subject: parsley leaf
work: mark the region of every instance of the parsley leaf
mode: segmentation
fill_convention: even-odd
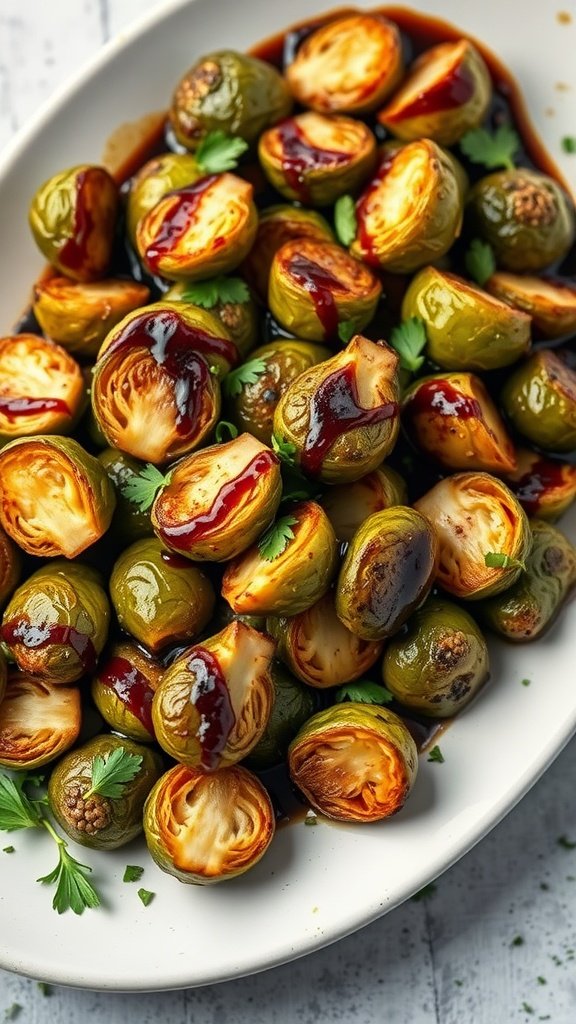
[[[474,239],[471,243],[465,255],[465,265],[468,272],[472,278],[478,285],[483,286],[496,270],[496,263],[491,246],[487,243],[479,239]]]
[[[489,169],[502,168],[513,169],[515,165],[513,158],[520,146],[520,138],[516,132],[510,125],[502,124],[492,133],[483,128],[471,129],[460,140],[460,149],[470,161],[484,166]]]
[[[149,511],[159,491],[170,482],[171,473],[164,475],[153,464],[146,464],[140,472],[132,476],[119,486],[122,495],[138,507],[141,512]]]
[[[347,320],[345,321],[341,321],[338,326],[338,337],[344,344],[348,344],[354,335],[358,333],[357,326],[357,321],[353,320]]]
[[[207,134],[195,154],[196,161],[207,174],[216,174],[232,170],[236,167],[239,159],[248,149],[248,144],[244,139],[229,135],[220,129]]]
[[[445,759],[438,745],[436,745],[429,751],[429,755],[427,759],[429,762],[444,763]]]
[[[524,678],[521,680],[521,684],[526,687],[530,685],[531,685],[531,680],[528,678]]]
[[[227,374],[223,381],[223,389],[228,397],[232,398],[240,395],[244,386],[250,384],[256,383],[261,375],[266,372],[267,366],[265,360],[258,358],[254,358],[240,365],[234,370]]]
[[[3,848],[3,852],[10,854],[14,852],[15,852],[15,848],[12,844]]]
[[[349,195],[343,195],[336,201],[334,209],[334,224],[337,237],[341,244],[347,247],[351,244],[356,235],[357,229],[357,222],[354,199]]]
[[[92,761],[92,771],[91,786],[83,796],[84,801],[96,794],[114,799],[121,797],[125,785],[134,779],[138,772],[143,759],[141,755],[130,754],[124,747],[117,747],[113,751],[102,756],[96,755]]]
[[[36,880],[42,884],[57,884],[52,906],[60,914],[70,909],[76,914],[81,915],[86,908],[94,908],[100,906],[100,898],[86,875],[93,870],[88,866],[80,863],[67,852],[65,841],[53,834],[58,844],[59,854],[59,861],[53,872]]]
[[[123,877],[123,882],[127,883],[131,882],[135,882],[139,881],[142,876],[144,872],[144,868],[140,866],[136,865],[127,865]]]
[[[138,891],[138,896],[145,907],[147,907],[152,901],[154,899],[155,893],[147,890],[141,887]]]
[[[179,300],[192,303],[203,308],[210,309],[219,304],[223,305],[227,304],[244,303],[250,299],[250,292],[245,282],[239,278],[220,276],[209,280],[188,283]]]
[[[258,543],[258,549],[261,556],[268,561],[272,561],[279,557],[285,550],[290,542],[294,537],[292,526],[298,523],[298,519],[290,514],[282,517],[272,524],[262,536]]]
[[[526,566],[524,562],[501,552],[489,552],[485,554],[484,561],[486,566],[492,568],[520,568],[525,571],[526,570]]]
[[[572,136],[565,136],[562,140],[562,148],[565,153],[572,154],[576,153],[576,137]]]
[[[424,363],[424,357],[421,353],[427,342],[426,332],[424,323],[419,317],[413,317],[393,328],[390,337],[390,344],[398,354],[401,368],[415,373]]]
[[[217,423],[215,429],[215,439],[217,443],[225,443],[236,438],[238,435],[238,430],[236,426],[228,421],[222,420]]]
[[[284,462],[289,465],[293,465],[296,452],[296,445],[290,442],[277,438],[274,433],[272,436],[272,449],[282,462]]]
[[[340,702],[351,701],[356,703],[379,704],[387,704],[393,700],[393,694],[384,686],[365,680],[360,680],[355,682],[343,685],[336,690],[335,697],[335,702],[340,703]]]
[[[23,791],[24,777],[17,783],[8,776],[3,774],[0,777],[0,830],[7,831],[12,831],[29,828],[38,828],[41,824],[41,817],[35,803],[27,797]]]

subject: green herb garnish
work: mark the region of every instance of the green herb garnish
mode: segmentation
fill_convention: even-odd
[[[424,323],[419,317],[414,317],[402,322],[392,330],[389,341],[390,345],[394,348],[400,358],[400,367],[411,372],[416,372],[424,362],[424,356],[421,354],[427,342],[426,332]]]
[[[242,303],[249,300],[250,294],[248,287],[241,278],[219,276],[206,281],[188,283],[179,300],[188,302],[209,310],[218,304],[227,304]]]
[[[525,686],[526,687],[530,685],[531,684],[531,680],[529,678],[525,678],[521,680],[521,685]]]
[[[510,945],[514,947],[518,947],[523,945],[524,943],[524,939],[521,935],[518,935],[511,941]]]
[[[16,851],[13,845],[10,845],[3,848],[3,852],[10,854]]]
[[[227,374],[223,381],[223,389],[228,397],[236,397],[241,394],[242,388],[246,385],[256,383],[261,375],[266,372],[267,366],[265,361],[259,358],[255,358],[243,363],[234,370]]]
[[[42,823],[42,817],[36,803],[28,798],[23,790],[24,776],[17,783],[8,776],[3,774],[0,777],[0,830],[9,831],[40,827]]]
[[[427,759],[429,762],[444,763],[445,759],[438,745],[436,745],[429,751],[429,755]]]
[[[487,552],[484,557],[485,566],[492,568],[520,568],[525,571],[526,570],[526,566],[524,562],[520,560],[501,552]]]
[[[337,237],[341,244],[345,246],[349,246],[356,236],[357,228],[357,222],[354,199],[349,195],[343,195],[336,201],[334,209],[334,224]]]
[[[169,484],[172,473],[164,475],[153,464],[147,464],[136,474],[120,485],[120,490],[123,496],[138,507],[141,512],[149,511],[159,491]]]
[[[344,344],[348,344],[354,335],[358,333],[357,326],[357,321],[353,320],[347,320],[345,321],[341,321],[338,326],[338,337]]]
[[[488,169],[503,167],[509,169],[514,169],[514,157],[520,147],[520,139],[516,131],[508,125],[502,124],[492,133],[482,127],[468,131],[462,138],[459,144],[463,153],[471,162],[482,165]]]
[[[56,884],[56,890],[52,904],[53,908],[60,914],[70,909],[77,915],[81,915],[86,908],[97,908],[100,904],[100,898],[87,876],[92,870],[90,866],[82,864],[68,853],[66,842],[56,833],[48,821],[44,819],[43,824],[58,846],[59,861],[56,867],[51,873],[36,880],[42,884]]]
[[[145,907],[147,907],[152,901],[154,899],[155,893],[150,891],[143,888],[138,889],[138,896]]]
[[[248,149],[248,144],[244,139],[229,135],[221,130],[217,130],[208,133],[203,140],[195,154],[196,161],[207,174],[217,174],[232,170],[237,166],[239,159]]]
[[[127,865],[123,877],[123,882],[127,883],[139,881],[144,872],[144,868],[137,865]]]
[[[526,1002],[522,1002],[522,1009],[528,1014],[534,1014],[534,1008]]]
[[[279,439],[273,433],[272,438],[272,449],[282,462],[283,462],[292,467],[294,463],[294,457],[297,450],[296,445],[290,442]]]
[[[304,819],[304,824],[307,826],[316,826],[318,823],[318,818],[316,814],[309,808]]]
[[[37,982],[38,989],[44,997],[49,997],[53,995],[53,989],[51,985],[42,981]]]
[[[238,430],[235,425],[227,421],[222,420],[218,422],[215,428],[215,439],[217,443],[226,443],[227,441],[235,439],[238,435]]]
[[[538,975],[537,980],[540,985],[545,985],[548,983],[547,982],[546,978],[542,976],[539,976]]]
[[[566,136],[562,138],[562,148],[565,153],[572,154],[576,153],[576,137],[572,136]]]
[[[471,277],[478,285],[483,286],[493,274],[496,269],[496,263],[492,248],[488,243],[476,238],[477,239],[473,239],[465,255],[464,261],[467,270]]]
[[[96,794],[113,799],[121,797],[126,784],[133,780],[138,772],[143,760],[142,755],[131,754],[124,747],[117,747],[112,752],[95,756],[92,761],[91,787],[83,795],[84,802]]]
[[[386,687],[368,680],[360,680],[355,682],[343,685],[336,690],[334,699],[337,703],[349,701],[356,703],[362,703],[383,705],[389,703],[394,699],[392,694]]]
[[[261,556],[268,561],[273,561],[283,553],[291,540],[294,539],[294,533],[291,527],[299,521],[295,516],[287,515],[282,517],[272,524],[262,536],[258,543],[258,549]]]

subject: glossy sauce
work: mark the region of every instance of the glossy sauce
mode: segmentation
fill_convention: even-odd
[[[117,697],[140,722],[153,737],[155,735],[151,711],[154,692],[145,676],[127,659],[120,657],[113,657],[107,661],[99,671],[97,677],[100,684],[111,689]]]
[[[187,668],[195,677],[190,699],[200,717],[200,723],[196,735],[201,747],[201,766],[207,770],[213,770],[218,767],[221,754],[225,747],[236,720],[231,703],[227,685],[219,663],[213,653],[200,646],[195,646],[191,651],[187,663]]]
[[[97,661],[96,651],[90,637],[70,626],[50,625],[35,625],[24,619],[12,619],[0,627],[0,636],[3,641],[10,646],[21,645],[30,650],[39,650],[58,645],[68,646],[73,650],[81,663],[84,672],[90,672],[95,669]]]
[[[306,179],[307,174],[323,167],[334,167],[351,161],[351,155],[346,153],[318,148],[308,141],[296,121],[290,118],[275,128],[275,132],[280,139],[282,150],[281,166],[287,182],[303,203],[309,200],[310,194]]]
[[[296,282],[309,293],[314,305],[315,311],[324,329],[325,340],[337,338],[339,319],[338,311],[334,297],[334,290],[342,292],[341,282],[327,270],[314,261],[300,255],[290,258],[289,272]]]
[[[218,179],[216,175],[210,175],[187,187],[170,193],[170,198],[174,201],[164,216],[154,240],[146,249],[145,257],[149,267],[155,273],[161,273],[160,264],[162,257],[173,252],[174,247],[187,231],[195,219],[200,204],[204,194]]]
[[[462,106],[470,100],[474,93],[474,82],[469,72],[461,64],[457,64],[450,73],[446,75],[415,97],[410,103],[403,105],[397,116],[390,119],[400,121],[409,118],[422,116],[452,109]]]
[[[11,422],[16,422],[22,417],[34,416],[49,412],[56,412],[71,417],[70,407],[63,400],[54,398],[10,397],[0,396],[0,414]]]
[[[81,270],[86,264],[88,257],[88,244],[90,236],[94,229],[94,222],[87,201],[86,194],[89,189],[88,176],[93,172],[86,170],[76,174],[76,189],[77,193],[74,214],[73,234],[60,249],[58,255],[59,261],[70,270]]]
[[[364,262],[378,269],[380,268],[380,263],[375,246],[374,237],[367,231],[366,220],[375,193],[380,189],[382,182],[393,165],[393,156],[385,156],[382,160],[373,179],[365,188],[356,205],[357,229],[357,239],[362,249]]]
[[[165,550],[161,552],[161,560],[167,565],[172,568],[179,569],[188,569],[192,567],[192,562],[186,557],[170,551]]]
[[[540,508],[540,498],[548,492],[565,486],[565,480],[561,464],[548,459],[542,458],[536,462],[520,480],[510,485],[524,508],[531,515],[537,515]]]
[[[460,420],[465,420],[474,418],[482,420],[483,416],[481,406],[477,400],[458,391],[447,381],[429,381],[419,384],[418,388],[410,397],[405,406],[405,412],[412,417],[435,412],[445,417],[454,417]]]

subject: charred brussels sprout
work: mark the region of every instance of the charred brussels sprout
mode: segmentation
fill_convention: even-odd
[[[379,820],[390,816],[400,810],[408,796],[415,780],[418,766],[417,748],[408,729],[399,717],[387,709],[366,704],[346,703],[333,706],[314,715],[301,729],[289,747],[289,769],[291,778],[317,811],[336,820],[366,822]]]
[[[223,561],[233,558],[249,547],[271,523],[279,506],[282,488],[279,461],[276,455],[246,432],[228,443],[208,447],[182,461],[172,470],[170,481],[157,497],[152,508],[152,524],[157,535],[166,546],[196,560]]]
[[[130,641],[123,641],[112,646],[93,679],[91,686],[92,699],[106,723],[114,730],[136,741],[149,742],[155,738],[152,717],[152,700],[164,670],[163,666]]]
[[[395,446],[399,428],[399,409],[398,356],[386,343],[375,343],[357,334],[342,352],[301,374],[289,387],[281,398],[274,415],[274,441],[293,452],[293,460],[305,475],[330,483],[348,482],[357,480],[376,468]]]
[[[273,662],[271,668],[271,676],[274,688],[274,702],[271,714],[263,735],[246,759],[247,766],[257,771],[262,771],[278,765],[285,760],[289,744],[300,728],[318,709],[318,702],[316,693],[298,680],[278,662]]]
[[[123,543],[128,544],[147,536],[151,536],[153,532],[149,513],[141,510],[139,506],[125,496],[123,492],[127,485],[138,477],[142,469],[142,464],[118,449],[108,448],[98,454],[98,458],[114,487],[116,495],[116,507],[110,531],[114,538]]]
[[[62,273],[74,280],[85,282],[97,280],[105,276],[111,258],[118,205],[118,189],[112,177],[102,166],[80,165],[55,175],[43,184],[34,195],[29,214],[29,222],[36,244],[46,259]]]
[[[34,288],[33,311],[43,331],[53,340],[82,360],[91,360],[95,358],[101,345],[109,331],[129,313],[148,302],[150,292],[147,286],[131,280],[110,279],[89,283],[74,282],[64,277],[56,276],[37,283]]]
[[[324,113],[342,112],[364,114],[378,107],[399,82],[403,72],[402,45],[399,32],[395,24],[379,14],[355,14],[325,23],[306,37],[286,71],[288,83],[296,99],[303,105]]]
[[[21,575],[21,557],[19,549],[0,528],[0,607],[1,609],[17,585]]]
[[[72,746],[79,734],[81,723],[81,710],[80,693],[77,688],[61,687],[46,679],[39,679],[29,673],[13,673],[9,678],[4,700],[0,702],[0,765],[13,771],[35,769],[52,762]]]
[[[470,373],[449,373],[420,378],[405,393],[402,406],[402,421],[405,429],[420,451],[430,456],[448,470],[473,469],[504,474],[514,470],[516,462],[515,451],[499,413],[480,378]]]
[[[406,505],[407,493],[406,484],[400,475],[389,466],[383,465],[354,482],[330,487],[322,497],[321,503],[331,522],[338,541],[350,541],[355,532],[370,515],[396,505]]]
[[[530,317],[486,293],[458,276],[426,266],[411,282],[402,304],[402,318],[419,317],[425,323],[428,357],[444,369],[487,371],[507,366],[515,362],[529,350],[531,341]]]
[[[378,120],[397,137],[407,141],[428,137],[443,146],[450,146],[457,142],[467,131],[480,125],[489,106],[492,93],[490,73],[481,55],[469,40],[464,39],[453,42],[444,42],[423,52],[411,67],[407,77],[387,105],[378,115]]]
[[[42,436],[14,440],[0,452],[0,524],[25,552],[41,557],[62,556],[74,558],[103,536],[110,524],[115,506],[115,498],[113,488],[102,466],[73,439]]]
[[[504,411],[516,429],[538,447],[549,451],[568,452],[576,448],[576,372],[553,350],[540,350],[532,355],[511,374],[502,391],[501,400]]]
[[[211,773],[177,764],[162,776],[151,792],[144,808],[144,830],[149,852],[158,866],[184,883],[205,884],[220,882],[244,873],[261,859],[272,840],[275,829],[274,811],[269,797],[262,783],[247,769],[237,765]]]
[[[576,466],[570,463],[545,458],[541,454],[524,449],[519,449],[516,454],[517,464],[515,471],[507,475],[507,482],[515,494],[527,514],[548,521],[555,521],[567,510],[576,497]]]
[[[188,561],[172,556],[155,537],[139,540],[126,549],[116,561],[110,579],[110,595],[120,626],[153,652],[159,651],[168,644],[178,641],[192,641],[208,623],[213,613],[215,597],[212,585],[205,575]]]
[[[256,304],[244,283],[235,278],[235,284],[240,284],[245,296],[234,301],[218,298],[210,307],[210,313],[221,321],[227,336],[231,338],[237,348],[239,354],[243,356],[253,348],[258,338],[258,320]],[[194,295],[194,291],[190,290],[191,282],[181,281],[172,285],[164,296],[164,301],[188,303],[194,305],[193,300],[189,295]]]
[[[441,481],[415,503],[415,507],[427,516],[432,523],[438,537],[440,552],[437,581],[448,592],[461,599],[477,599],[504,591],[518,579],[532,542],[527,517],[520,504],[507,486],[488,473],[458,473]]]
[[[373,180],[361,195],[356,205],[357,231],[350,248],[352,255],[371,265],[399,273],[411,272],[445,255],[460,233],[463,213],[463,196],[462,173],[453,157],[430,140],[423,139],[401,146],[393,146],[386,152]]]
[[[386,686],[399,702],[407,708],[432,718],[445,718],[454,715],[472,699],[489,676],[489,656],[486,642],[478,626],[469,614],[455,604],[446,600],[430,598],[409,620],[404,631],[392,639],[385,650],[383,665],[383,679]]]
[[[533,324],[545,338],[556,338],[576,332],[576,289],[566,281],[500,272],[495,272],[485,284],[487,290],[501,300],[531,316]]]
[[[569,200],[559,184],[547,175],[523,168],[495,172],[481,179],[472,189],[468,197],[467,214],[472,229],[478,232],[492,246],[499,268],[512,271],[539,271],[565,256],[574,240],[574,213]]]
[[[267,208],[260,215],[256,237],[253,247],[241,266],[244,276],[259,298],[264,304],[267,299],[270,269],[274,255],[286,242],[300,238],[307,238],[322,242],[335,243],[335,236],[328,223],[320,213],[298,207],[280,204]]]
[[[0,635],[21,670],[46,679],[53,683],[71,683],[95,669],[98,657],[106,642],[110,617],[110,608],[100,575],[90,567],[58,560],[45,566],[34,573],[15,591],[4,612]]]
[[[84,407],[86,387],[79,365],[64,349],[50,341],[34,334],[20,334],[0,339],[0,445],[15,438],[41,433],[50,434],[65,434],[71,432]]]
[[[195,152],[209,132],[219,130],[242,138],[251,145],[265,128],[288,115],[292,107],[292,98],[286,82],[276,69],[266,62],[254,57],[230,50],[220,50],[201,57],[181,79],[174,93],[170,114],[170,120],[178,141],[188,149]]]
[[[287,243],[275,253],[270,271],[268,302],[272,313],[283,327],[298,337],[312,341],[337,341],[339,326],[343,322],[351,322],[358,333],[373,319],[382,290],[382,284],[373,273],[339,246],[308,239],[297,239]]]
[[[126,207],[126,227],[131,244],[135,245],[137,227],[142,218],[167,194],[194,184],[207,173],[201,167],[195,157],[189,154],[165,153],[146,162],[131,180]]]
[[[169,755],[189,767],[212,771],[230,766],[247,756],[262,736],[271,712],[274,699],[274,690],[270,674],[270,667],[275,645],[270,637],[236,621],[202,643],[191,647],[166,670],[155,693],[152,708],[154,728],[158,742]]]
[[[332,204],[342,195],[357,191],[371,174],[377,161],[375,136],[362,121],[339,116],[331,117],[308,111],[267,130],[259,139],[259,159],[267,178],[276,190],[287,199],[300,201],[311,206],[326,206]]]
[[[576,549],[560,531],[550,524],[542,521],[532,520],[530,524],[533,541],[532,549],[526,560],[526,569],[516,583],[505,592],[482,602],[478,608],[481,619],[489,627],[510,641],[523,642],[534,640],[543,633],[559,612],[567,596],[576,583]]]
[[[361,525],[349,544],[339,575],[336,591],[336,610],[339,618],[350,631],[366,640],[382,640],[398,631],[414,610],[424,601],[434,581],[438,559],[438,542],[432,525],[424,515],[407,506],[395,506],[371,516]]]
[[[161,775],[162,763],[160,756],[152,750],[129,739],[110,735],[100,735],[65,755],[54,768],[49,781],[48,794],[50,809],[59,825],[69,837],[80,844],[94,849],[111,850],[127,844],[141,832],[144,804],[149,791]],[[94,779],[95,762],[105,762],[119,751],[131,758],[135,773],[131,781],[121,784],[120,796],[109,797],[100,793]]]

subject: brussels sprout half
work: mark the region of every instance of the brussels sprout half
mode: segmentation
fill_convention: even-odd
[[[74,687],[62,687],[47,679],[40,679],[31,674],[22,672],[13,674],[9,677],[4,700],[0,701],[0,765],[14,771],[35,769],[52,762],[72,746],[79,735],[81,724],[81,706],[80,691]]]
[[[541,278],[528,275],[518,275],[500,271],[492,274],[484,286],[492,295],[531,316],[533,324],[545,338],[556,338],[576,332],[576,289],[566,280],[550,278]]]
[[[576,465],[547,458],[538,453],[521,448],[516,451],[517,466],[514,472],[507,474],[506,481],[529,516],[549,521],[555,521],[567,510],[576,497]]]
[[[155,738],[151,710],[153,696],[165,668],[132,641],[122,641],[112,645],[97,671],[91,683],[91,696],[104,721],[116,732],[140,742],[152,742]]]
[[[37,335],[23,333],[0,339],[0,445],[15,438],[37,434],[65,434],[71,432],[85,405],[86,385],[79,365],[62,347]]]
[[[193,155],[168,152],[152,158],[141,167],[131,180],[126,205],[126,228],[131,244],[135,247],[137,227],[142,218],[168,193],[194,184],[206,174]]]
[[[21,556],[19,549],[10,539],[2,529],[0,529],[0,610],[17,585],[20,578],[22,569]]]
[[[318,241],[332,243],[336,241],[334,234],[329,224],[321,214],[315,211],[294,206],[279,204],[265,209],[260,213],[258,227],[254,245],[242,265],[242,273],[260,300],[266,304],[267,298],[270,269],[274,255],[286,242],[299,238],[310,238]]]
[[[330,487],[322,497],[321,503],[331,522],[338,541],[350,541],[355,532],[370,515],[396,505],[405,505],[407,501],[407,490],[405,482],[395,470],[385,464],[354,482]]]
[[[576,372],[555,351],[544,349],[534,353],[511,374],[503,388],[501,395],[502,407],[513,425],[521,434],[538,447],[548,451],[569,452],[576,448]]]

